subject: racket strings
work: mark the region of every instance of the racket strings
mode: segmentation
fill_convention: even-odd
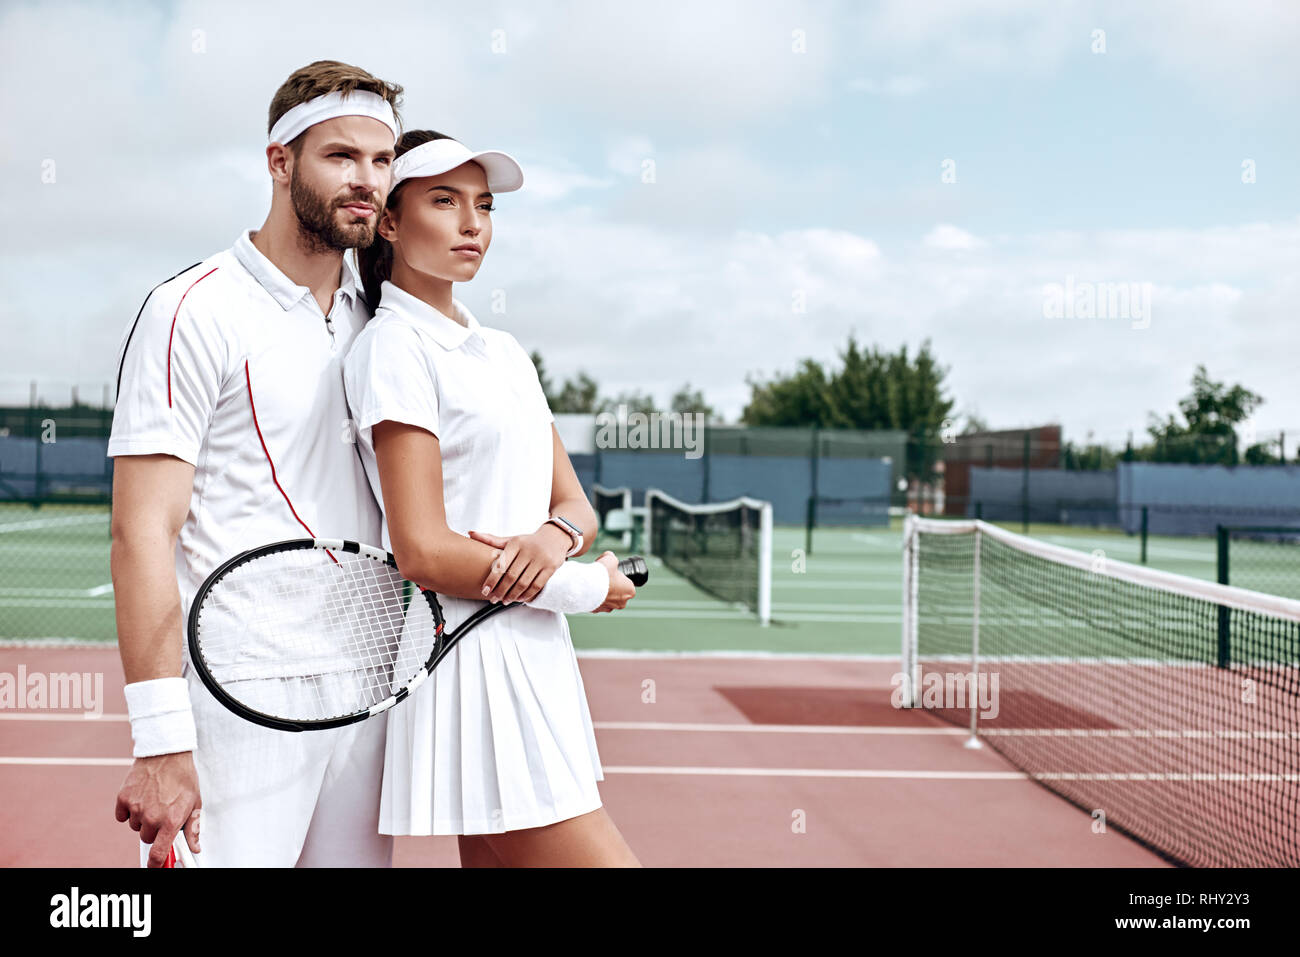
[[[244,706],[271,716],[298,721],[324,720],[359,713],[385,701],[410,682],[434,652],[441,635],[426,598],[389,565],[362,555],[335,552],[336,562],[320,549],[273,552],[234,567],[209,591],[199,612],[197,643],[207,669],[224,690]]]

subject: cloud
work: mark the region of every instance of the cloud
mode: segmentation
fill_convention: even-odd
[[[104,2],[0,7],[0,174],[11,187],[11,226],[0,239],[1,378],[82,380],[91,394],[111,378],[119,337],[150,287],[263,221],[269,195],[263,151],[268,100],[291,70],[320,57],[348,60],[407,86],[405,121],[520,157],[526,188],[499,198],[494,246],[476,282],[456,291],[480,316],[542,351],[554,376],[590,371],[608,392],[647,389],[663,400],[688,379],[730,417],[746,403],[746,374],[790,371],[803,356],[834,362],[848,335],[889,348],[931,340],[962,407],[977,407],[993,426],[1060,418],[1068,429],[1113,440],[1184,395],[1195,363],[1265,394],[1257,427],[1300,431],[1300,403],[1293,384],[1300,228],[1293,195],[1264,175],[1292,146],[1287,107],[1300,87],[1298,8],[1288,4],[1041,4],[1035,0],[896,2],[873,4],[665,3],[643,18],[594,2],[539,9],[509,0],[435,12],[411,0],[386,4],[383,18],[344,29],[356,5],[330,0],[295,5],[182,3],[124,8]],[[1139,199],[1097,228],[1076,227],[1075,189],[1129,196],[1130,155],[1093,138],[1098,178],[1082,184],[1059,175],[1097,128],[1081,103],[1123,124],[1148,120],[1099,79],[1101,68],[1126,92],[1152,87],[1210,101],[1260,116],[1258,151],[1229,153],[1261,157],[1261,184],[1230,198],[1186,202],[1187,218],[1172,222]],[[1079,281],[1151,283],[1152,324],[1043,319],[1043,285]],[[938,163],[960,156],[960,183],[940,186]],[[1088,53],[1092,29],[1107,30],[1107,60]],[[506,312],[491,313],[492,291],[505,291]],[[56,182],[41,183],[44,160],[55,161]],[[654,182],[642,182],[643,160],[654,160]]]
[[[950,224],[940,224],[928,233],[922,241],[925,246],[938,250],[965,251],[982,248],[986,245],[984,241],[968,232]]]
[[[882,81],[866,78],[856,79],[850,82],[849,89],[858,92],[864,92],[872,95],[894,97],[913,96],[927,89],[929,85],[924,78],[910,75],[893,75]]]

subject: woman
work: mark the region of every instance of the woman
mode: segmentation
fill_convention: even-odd
[[[557,434],[532,361],[510,334],[482,326],[452,294],[453,283],[473,279],[492,240],[492,193],[517,190],[524,179],[516,161],[501,152],[472,153],[460,143],[433,131],[410,131],[397,142],[392,187],[374,245],[359,257],[367,300],[380,305],[346,358],[345,383],[367,473],[384,514],[384,541],[406,576],[441,596],[450,628],[487,600],[530,603],[486,621],[454,648],[427,683],[390,715],[379,831],[388,834],[458,834],[462,866],[637,866],[638,862],[601,805],[596,782],[603,779],[582,681],[563,612],[621,609],[636,591],[608,551],[593,564],[564,561],[590,547],[597,523]]]

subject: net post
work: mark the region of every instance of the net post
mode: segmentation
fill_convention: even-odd
[[[1217,609],[1217,663],[1219,668],[1228,668],[1231,660],[1230,635],[1231,631],[1231,608],[1220,604]],[[1217,579],[1219,584],[1228,585],[1230,576],[1229,559],[1229,529],[1225,525],[1216,525],[1217,565]]]
[[[658,489],[648,488],[644,495],[643,501],[645,512],[643,524],[645,538],[644,548],[647,555],[653,555],[655,538],[653,532],[652,520],[653,516],[652,497],[657,494]]]
[[[914,533],[915,516],[909,512],[904,517],[903,568],[903,608],[900,665],[904,680],[902,707],[907,708],[916,708],[916,692],[919,676],[916,672],[917,662],[917,637],[916,614],[917,589],[916,584],[916,553],[918,544],[917,537]]]
[[[772,503],[764,502],[760,513],[759,576],[758,612],[760,625],[766,626],[770,623],[772,570],[772,530],[773,526]]]
[[[971,706],[970,736],[964,744],[966,749],[979,749],[983,746],[978,737],[978,719],[979,697],[978,691],[979,673],[979,645],[981,597],[980,593],[981,571],[981,553],[982,531],[978,523],[974,531],[972,590],[973,617],[972,626],[972,663],[970,688]]]
[[[1148,563],[1148,540],[1149,518],[1149,510],[1147,505],[1141,506],[1140,533],[1140,563],[1144,565]]]
[[[811,555],[812,549],[813,532],[815,521],[815,510],[816,496],[814,495],[809,497],[806,509],[805,555]]]

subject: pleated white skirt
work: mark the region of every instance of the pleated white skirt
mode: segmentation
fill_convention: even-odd
[[[583,684],[565,616],[529,607],[516,607],[500,613],[468,632],[416,692],[389,712],[379,828],[383,835],[436,835],[496,833],[551,824],[593,811],[602,805],[597,785],[603,776]],[[460,599],[441,598],[450,629],[482,604]]]

